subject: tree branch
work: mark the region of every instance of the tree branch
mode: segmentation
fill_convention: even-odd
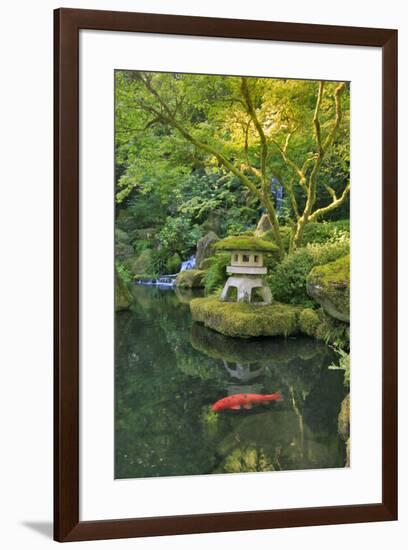
[[[315,131],[315,136],[318,154],[318,155],[323,156],[323,149],[321,139],[321,131],[319,117],[319,113],[321,105],[323,94],[324,85],[324,81],[320,81],[319,86],[318,93],[313,120],[313,123]]]
[[[341,122],[342,117],[341,102],[341,96],[345,88],[345,83],[343,82],[336,87],[334,94],[336,114],[334,124],[330,132],[325,141],[323,148],[324,152],[331,146],[335,138],[336,134]]]
[[[263,195],[253,182],[240,170],[223,155],[211,146],[204,142],[202,142],[196,138],[174,118],[171,111],[148,79],[144,79],[141,75],[138,75],[140,82],[142,82],[146,88],[158,101],[164,112],[160,112],[150,106],[145,108],[149,110],[164,122],[174,127],[189,141],[198,148],[212,155],[225,167],[240,179],[243,184],[252,191],[252,192],[262,204],[263,200]]]
[[[334,199],[330,204],[317,210],[309,217],[309,221],[316,221],[320,217],[326,214],[342,205],[345,201],[349,193],[350,189],[350,183],[348,183],[343,191],[342,195],[338,198]]]

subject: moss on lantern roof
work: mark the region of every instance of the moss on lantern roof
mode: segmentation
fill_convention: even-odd
[[[239,236],[230,236],[218,241],[215,245],[216,250],[223,251],[232,251],[236,250],[245,251],[256,251],[270,253],[278,250],[277,246],[272,242],[259,237],[256,237],[248,235],[241,235]]]

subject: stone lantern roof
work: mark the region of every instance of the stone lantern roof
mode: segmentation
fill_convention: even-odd
[[[217,242],[215,248],[219,251],[242,251],[265,253],[270,253],[278,250],[275,244],[268,240],[250,235],[241,235],[239,236],[229,236]]]

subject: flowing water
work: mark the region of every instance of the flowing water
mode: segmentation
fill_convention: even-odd
[[[345,447],[337,432],[337,417],[345,394],[342,371],[327,369],[334,359],[332,350],[324,344],[305,337],[283,339],[273,338],[246,340],[227,338],[191,321],[188,303],[193,294],[171,289],[137,286],[134,290],[135,301],[130,311],[116,313],[115,388],[115,478],[122,478],[299,469],[344,467]],[[232,394],[245,393],[266,394],[281,391],[283,401],[256,406],[249,410],[211,412],[210,405],[219,399]]]

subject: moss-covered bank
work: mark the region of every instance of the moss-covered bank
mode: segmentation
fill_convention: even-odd
[[[197,298],[189,302],[193,320],[202,323],[206,326],[227,336],[243,338],[266,336],[288,336],[299,332],[299,317],[302,307],[276,303],[262,307],[251,304],[234,302],[220,302],[217,297],[212,296],[205,298]]]

